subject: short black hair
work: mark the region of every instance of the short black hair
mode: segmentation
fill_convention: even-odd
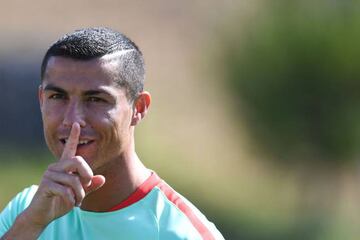
[[[143,56],[137,45],[126,36],[121,33],[106,27],[95,27],[76,30],[75,32],[65,35],[49,47],[43,59],[41,67],[41,82],[43,80],[48,62],[51,57],[58,56],[81,60],[89,60],[101,57],[105,55],[117,52],[126,51],[118,57],[119,63],[118,75],[114,81],[118,86],[126,89],[128,100],[133,101],[143,89],[145,76],[145,69]]]

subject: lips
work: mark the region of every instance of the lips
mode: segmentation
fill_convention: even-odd
[[[94,143],[94,140],[88,139],[80,139],[78,143],[78,146],[81,146],[91,144],[93,141]],[[65,145],[68,140],[68,138],[62,138],[61,137],[60,142]]]
[[[97,152],[97,148],[95,138],[94,140],[86,138],[87,139],[83,138],[80,137],[78,144],[76,148],[76,154],[74,155],[83,157],[88,163],[89,165],[91,161],[92,162],[93,157],[96,152]],[[63,151],[66,143],[68,139],[68,137],[64,138],[60,138],[59,140],[63,147],[62,148],[61,152]]]

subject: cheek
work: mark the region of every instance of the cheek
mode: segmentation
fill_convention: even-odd
[[[56,149],[56,145],[58,144],[56,135],[57,131],[58,128],[62,121],[62,117],[60,116],[63,116],[62,110],[64,109],[60,106],[59,105],[55,106],[52,106],[55,104],[49,104],[45,102],[42,107],[41,110],[42,118],[43,122],[44,134],[46,142],[49,147],[49,148],[55,155],[59,154]]]
[[[107,136],[108,140],[116,142],[118,142],[121,137],[121,126],[118,124],[121,124],[117,118],[117,112],[115,111],[111,111],[107,113],[105,118],[104,121],[107,127]]]
[[[58,157],[61,155],[61,151],[59,148],[59,143],[57,137],[57,128],[58,124],[55,123],[57,122],[53,120],[54,118],[54,116],[49,115],[45,115],[44,114],[43,119],[44,137],[49,149],[54,155]]]
[[[112,141],[114,137],[112,137],[114,130],[117,127],[113,124],[115,123],[113,117],[113,116],[110,111],[106,111],[92,110],[92,111],[89,109],[86,114],[86,120],[87,124],[89,124],[92,129],[94,129],[101,139],[102,142],[107,142]]]
[[[51,134],[52,131],[56,130],[55,126],[56,126],[59,121],[59,115],[57,111],[51,110],[51,108],[45,107],[43,107],[41,111],[44,129],[46,135]]]
[[[127,137],[130,124],[130,120],[128,116],[128,112],[123,111],[111,110],[100,116],[94,118],[94,127],[98,128],[98,132],[102,135],[102,141],[104,145],[116,146],[123,145]]]
[[[41,109],[42,117],[44,124],[49,125],[47,124],[54,125],[61,121],[62,117],[63,115],[64,117],[64,106],[61,104],[53,104],[46,102],[45,102]]]

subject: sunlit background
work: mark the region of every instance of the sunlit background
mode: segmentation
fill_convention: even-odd
[[[295,239],[320,240],[359,239],[360,235],[360,126],[360,21],[358,1],[346,0],[311,1],[307,0],[237,0],[131,1],[113,0],[93,1],[89,0],[69,1],[3,1],[0,10],[0,81],[2,97],[0,105],[0,209],[18,192],[29,185],[39,183],[42,173],[53,159],[43,142],[41,121],[37,98],[41,60],[49,45],[65,33],[87,26],[107,26],[123,32],[139,45],[145,57],[147,68],[146,87],[152,94],[153,100],[149,114],[136,130],[137,152],[148,167],[154,170],[171,185],[195,204],[219,229],[227,240]]]

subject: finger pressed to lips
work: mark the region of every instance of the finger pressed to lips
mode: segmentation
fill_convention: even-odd
[[[60,160],[68,159],[75,156],[78,144],[79,144],[80,131],[80,126],[76,121],[72,126],[69,137],[66,142],[65,145],[62,155]]]
[[[76,205],[79,205],[85,196],[85,189],[90,186],[93,177],[93,173],[91,169],[85,160],[80,156],[76,156],[77,148],[82,145],[91,143],[93,140],[84,139],[80,139],[80,135],[81,129],[79,124],[75,122],[72,126],[70,133],[68,138],[63,138],[59,140],[64,144],[65,144],[63,152],[59,161],[56,163],[50,165],[46,173],[45,177],[54,182],[70,189],[73,193],[75,199]]]
[[[63,132],[59,137],[59,140],[64,147],[59,161],[63,161],[70,158],[74,157],[77,155],[83,155],[94,149],[93,143],[95,142],[95,138],[93,134],[87,131],[83,132],[79,124],[75,122],[71,127],[69,135],[67,135]],[[89,148],[86,148],[90,146],[93,146]]]

